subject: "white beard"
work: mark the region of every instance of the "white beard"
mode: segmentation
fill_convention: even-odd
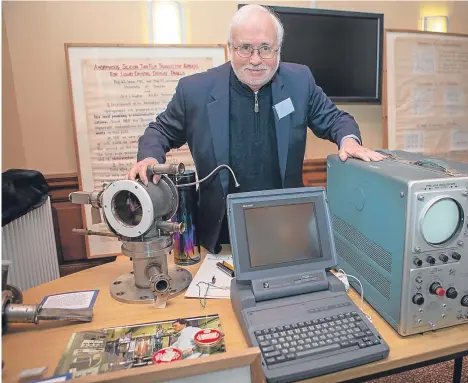
[[[239,71],[235,68],[231,60],[231,65],[235,74],[240,81],[245,84],[249,86],[261,87],[266,84],[272,79],[276,72],[279,66],[280,60],[280,56],[278,53],[277,58],[275,69],[271,71],[269,67],[263,65],[255,66],[250,65],[250,64],[242,66]],[[245,78],[244,73],[245,68],[246,69],[270,70],[270,72],[264,78],[260,78],[255,80],[249,80]]]

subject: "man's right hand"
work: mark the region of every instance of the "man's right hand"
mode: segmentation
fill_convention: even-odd
[[[152,165],[158,164],[158,161],[152,158],[147,158],[135,164],[129,171],[127,175],[127,179],[136,181],[136,176],[138,175],[141,181],[147,186],[148,185],[147,170],[147,166]],[[162,176],[159,175],[153,175],[153,183],[157,184]]]

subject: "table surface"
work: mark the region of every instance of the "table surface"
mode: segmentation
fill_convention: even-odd
[[[190,317],[211,314],[219,314],[224,332],[227,352],[239,351],[248,347],[230,303],[229,299],[208,299],[204,310],[198,298],[184,298],[184,293],[170,300],[165,309],[157,309],[148,304],[129,304],[118,302],[110,296],[109,286],[115,278],[132,270],[132,264],[128,257],[119,256],[116,261],[69,275],[25,291],[23,303],[28,304],[40,303],[46,295],[63,292],[91,289],[100,289],[94,309],[93,322],[76,324],[44,321],[37,325],[29,324],[12,324],[7,334],[3,335],[2,356],[4,363],[1,379],[5,382],[17,382],[19,373],[25,369],[47,366],[48,370],[43,377],[52,375],[71,336],[74,332],[118,326],[175,319],[179,317]],[[364,310],[372,316],[372,322],[390,347],[390,354],[387,359],[308,380],[315,383],[337,381],[356,378],[468,350],[468,324],[461,325],[428,333],[404,337],[400,336],[364,301]],[[360,296],[351,288],[349,295],[360,306]],[[194,275],[201,263],[186,268]]]

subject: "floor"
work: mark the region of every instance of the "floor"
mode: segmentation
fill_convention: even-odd
[[[452,383],[454,361],[449,361],[441,363],[397,374],[387,377],[369,381],[366,383]],[[463,361],[462,379],[460,383],[468,383],[468,357],[465,357]]]

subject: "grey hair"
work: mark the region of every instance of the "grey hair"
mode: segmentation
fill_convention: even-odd
[[[242,7],[237,11],[232,19],[231,23],[229,27],[228,43],[232,45],[232,31],[233,27],[243,23],[250,15],[253,12],[257,12],[261,11],[269,13],[273,19],[276,27],[277,47],[280,49],[282,45],[284,33],[284,29],[282,23],[273,11],[266,7],[260,5],[250,4]]]

